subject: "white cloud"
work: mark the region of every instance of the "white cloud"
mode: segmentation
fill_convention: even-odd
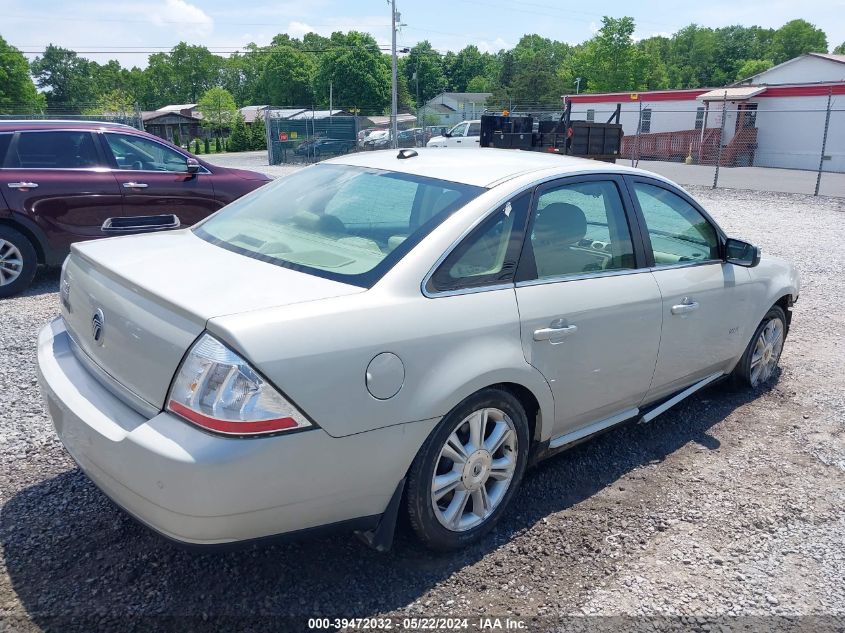
[[[503,49],[509,49],[513,46],[500,37],[498,37],[491,42],[484,40],[478,41],[476,45],[479,50],[484,53],[495,53]]]
[[[306,34],[310,32],[319,32],[316,28],[307,24],[307,23],[296,21],[291,21],[287,27],[286,32],[289,36],[296,39],[301,38]]]
[[[149,9],[149,15],[151,22],[157,26],[173,29],[182,37],[207,37],[211,35],[214,29],[214,19],[200,8],[183,0],[165,0],[163,4],[155,5]]]

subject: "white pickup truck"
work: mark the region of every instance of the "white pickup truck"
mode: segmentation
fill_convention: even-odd
[[[431,138],[425,146],[429,147],[478,148],[480,143],[481,121],[479,120],[462,121],[457,124],[443,136],[436,136]]]

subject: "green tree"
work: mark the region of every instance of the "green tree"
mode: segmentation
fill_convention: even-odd
[[[122,116],[127,116],[135,112],[135,102],[133,97],[127,92],[121,89],[117,88],[99,96],[96,107],[90,110],[90,114],[116,114]]]
[[[751,59],[749,60],[745,60],[740,66],[734,79],[738,81],[749,78],[773,67],[773,61],[766,59]]]
[[[330,48],[320,56],[320,61],[314,82],[315,95],[318,103],[322,106],[328,106],[329,82],[333,84],[333,103],[345,108],[358,108],[364,114],[382,113],[390,103],[391,87],[389,58],[382,54],[375,39],[368,34],[352,31],[345,34],[338,32],[332,34]]]
[[[639,90],[646,85],[648,60],[634,43],[633,34],[635,27],[634,21],[632,17],[612,18],[605,16],[602,20],[602,26],[594,37],[586,43],[579,52],[588,90],[595,92],[605,92]]]
[[[570,47],[563,43],[553,41],[535,34],[523,36],[511,52],[512,72],[512,79],[509,92],[509,98],[528,107],[553,107],[561,105],[561,96],[565,90],[560,75],[557,71],[564,63],[571,53]]]
[[[669,84],[672,88],[695,88],[705,86],[718,85],[719,81],[714,81],[714,75],[717,68],[715,63],[717,44],[713,29],[702,27],[694,23],[676,32],[671,39],[668,64]]]
[[[197,109],[202,115],[201,125],[213,129],[219,134],[223,129],[229,127],[234,118],[237,113],[237,109],[232,95],[226,90],[220,87],[213,87],[206,91],[202,96],[198,103]]]
[[[229,91],[240,106],[251,105],[257,105],[259,101],[264,101],[264,95],[262,94],[261,83],[266,61],[265,52],[253,43],[246,45],[246,52],[233,54],[224,61],[221,71],[221,85]]]
[[[405,59],[404,74],[408,82],[409,89],[416,99],[418,86],[419,103],[424,103],[439,94],[445,89],[446,81],[443,70],[443,64],[440,54],[433,50],[431,44],[425,39],[411,48],[408,55]]]
[[[229,147],[231,151],[238,152],[245,151],[250,149],[251,141],[248,128],[244,120],[243,115],[239,112],[235,117],[232,123],[229,141]]]
[[[30,77],[28,64],[23,54],[16,48],[9,44],[0,36],[0,113],[31,112],[42,110],[46,104],[44,96],[38,93]]]
[[[249,130],[250,140],[249,149],[256,150],[267,150],[266,132],[265,123],[263,120],[257,118],[253,123],[248,126]]]
[[[827,38],[823,30],[802,19],[796,19],[787,23],[775,31],[772,39],[771,50],[771,57],[775,64],[779,64],[796,57],[811,52],[828,52]]]
[[[51,106],[61,107],[70,111],[79,111],[84,107],[89,106],[95,102],[96,96],[93,74],[95,64],[84,58],[79,57],[76,52],[49,44],[42,56],[36,57],[31,64],[31,71],[38,87],[45,91],[47,103]]]
[[[283,106],[300,106],[309,104],[313,102],[312,89],[312,80],[316,70],[312,55],[304,53],[291,46],[276,46],[267,57],[261,77],[259,93],[264,104]]]
[[[468,83],[475,77],[486,75],[490,55],[482,54],[476,46],[472,45],[468,45],[460,51],[449,62],[448,74],[449,78],[449,89],[458,92],[466,92]]]
[[[213,87],[222,83],[224,59],[210,52],[205,46],[193,46],[181,41],[168,53],[157,53],[150,55],[146,71],[147,83],[144,101],[150,107],[159,107],[169,104],[197,103],[201,95]]]
[[[845,55],[845,42],[843,42],[843,43],[833,49],[832,53],[834,54]]]

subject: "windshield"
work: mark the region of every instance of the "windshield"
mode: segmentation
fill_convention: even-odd
[[[449,135],[453,137],[460,137],[464,136],[464,132],[466,127],[466,123],[460,123],[455,126],[449,131]]]
[[[454,211],[482,193],[484,188],[406,174],[353,166],[324,164],[305,168],[265,186],[229,205],[193,229],[198,236],[212,243],[247,256],[331,279],[369,288],[419,241]]]

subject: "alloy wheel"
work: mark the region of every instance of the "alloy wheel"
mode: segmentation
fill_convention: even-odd
[[[448,437],[440,452],[432,479],[431,492],[431,501],[434,513],[441,525],[452,531],[465,531],[480,525],[491,515],[503,499],[513,480],[516,468],[518,449],[518,440],[513,421],[507,414],[497,408],[484,408],[474,412],[462,420]]]
[[[773,374],[777,365],[783,347],[784,337],[784,323],[780,318],[774,317],[767,322],[760,332],[755,342],[750,365],[750,381],[753,388],[767,381]]]
[[[13,283],[20,275],[23,269],[23,257],[21,252],[17,246],[11,242],[0,238],[0,286],[4,286]]]

